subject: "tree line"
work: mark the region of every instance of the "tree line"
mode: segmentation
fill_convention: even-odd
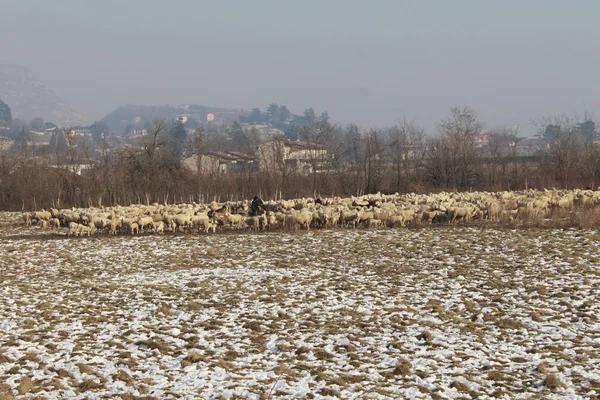
[[[537,122],[541,145],[536,153],[525,157],[518,153],[518,133],[512,128],[485,130],[485,125],[469,107],[455,107],[437,125],[437,131],[429,136],[415,121],[405,119],[390,127],[379,129],[364,129],[352,124],[345,126],[332,124],[326,112],[319,116],[311,109],[307,109],[299,121],[287,128],[280,140],[301,141],[315,149],[325,149],[327,154],[305,159],[303,170],[279,157],[272,169],[259,168],[261,144],[268,140],[257,128],[243,124],[262,118],[280,123],[287,111],[273,103],[264,116],[260,112],[252,114],[240,123],[203,127],[190,132],[180,124],[156,120],[145,136],[124,139],[103,134],[104,127],[98,126],[90,137],[73,135],[71,128],[58,129],[51,144],[43,147],[33,145],[26,126],[11,130],[16,140],[12,150],[0,152],[0,209],[12,210],[142,203],[202,202],[246,199],[258,194],[262,199],[361,195],[365,193],[375,193],[485,190],[489,191],[552,187],[561,188],[596,188],[600,182],[600,149],[596,124],[589,114],[580,119],[563,116],[545,118]],[[181,160],[192,154],[201,155],[225,151],[245,153],[257,157],[256,162],[247,162],[224,174],[217,171],[189,171]]]

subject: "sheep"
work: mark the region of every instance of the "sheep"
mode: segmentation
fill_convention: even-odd
[[[191,217],[191,222],[192,226],[197,228],[199,232],[202,228],[204,230],[206,229],[206,225],[210,223],[210,218],[205,214],[198,214],[200,215],[195,215]]]
[[[242,215],[236,214],[231,214],[227,212],[226,212],[224,216],[224,221],[225,223],[229,222],[232,227],[237,226],[238,228],[242,227],[245,221],[244,217]]]
[[[69,237],[73,235],[78,236],[80,232],[80,226],[78,223],[74,222],[70,222],[68,226],[68,231],[67,236]]]
[[[245,218],[244,223],[244,225],[248,228],[252,230],[259,230],[260,225],[260,221],[258,217],[254,216],[249,217]]]
[[[107,217],[103,216],[93,216],[93,217],[89,219],[89,221],[88,225],[92,225],[93,224],[97,230],[101,230],[109,226],[109,221]]]
[[[143,232],[144,230],[149,231],[153,231],[155,227],[155,223],[152,217],[138,217],[136,221],[138,225],[140,230]]]
[[[379,227],[382,225],[382,221],[378,220],[379,219],[370,218],[367,222],[368,229],[369,228],[374,228]]]
[[[268,229],[269,223],[266,213],[263,213],[263,214],[259,216],[260,222],[260,226],[261,230],[263,230]]]
[[[89,226],[79,224],[79,235],[82,236],[85,234],[89,237],[91,235],[95,233],[95,226],[94,224],[90,224]]]
[[[52,217],[51,213],[43,210],[42,211],[36,212],[33,213],[32,218],[38,220],[38,221],[41,220],[49,221]]]
[[[298,212],[300,213],[295,213],[291,214],[291,217],[293,221],[294,221],[296,225],[304,228],[309,231],[312,220],[312,213],[308,212]]]
[[[433,220],[442,215],[446,213],[439,210],[432,210],[430,211],[424,211],[422,214],[422,220],[425,221],[430,224],[433,223]]]
[[[404,218],[403,216],[394,214],[389,216],[386,221],[388,225],[388,226],[395,227],[400,226],[404,226]]]
[[[61,220],[61,224],[63,225],[67,225],[72,222],[78,223],[79,219],[79,216],[80,215],[66,211],[65,212],[59,213],[59,219]]]
[[[49,226],[51,227],[55,227],[57,230],[60,229],[61,223],[60,225],[60,220],[57,218],[52,218],[48,223]]]
[[[265,229],[269,230],[273,228],[277,225],[277,219],[274,212],[272,211],[267,211],[266,213],[261,216],[263,229]]]
[[[468,222],[474,214],[475,210],[473,207],[457,207],[455,208],[450,208],[447,213],[450,219],[451,223],[455,223],[458,219],[462,219],[464,222]]]
[[[118,231],[122,226],[122,220],[112,219],[108,221],[109,235],[116,235]]]
[[[412,221],[415,215],[415,211],[412,209],[398,209],[396,214],[389,217],[387,221],[393,226],[397,226],[399,225],[403,227],[408,223]]]
[[[122,226],[128,230],[131,234],[138,233],[139,233],[139,225],[135,219],[129,218],[123,218],[122,216],[121,223],[122,221]]]
[[[354,210],[352,211],[340,211],[339,217],[340,223],[344,224],[347,226],[352,225],[353,228],[356,228],[356,224],[359,218],[359,214],[358,211]]]
[[[178,228],[181,230],[186,227],[188,227],[192,226],[191,217],[191,215],[179,214],[174,216],[173,220],[174,224],[174,227]]]
[[[207,233],[212,230],[213,233],[216,233],[216,224],[212,223],[213,222],[208,222],[205,226],[205,233]]]
[[[357,224],[366,224],[368,227],[368,221],[374,218],[374,214],[373,211],[367,211],[361,210],[363,211],[359,211],[357,222]]]
[[[498,221],[500,212],[500,207],[498,203],[494,202],[489,204],[488,204],[486,209],[487,213],[487,216],[490,221]]]
[[[327,222],[326,227],[332,227],[337,226],[338,223],[340,218],[340,213],[338,212],[327,213]]]
[[[165,225],[163,221],[159,221],[154,223],[154,233],[164,233]]]
[[[41,219],[39,219],[37,225],[43,230],[45,230],[48,226],[48,221]]]
[[[340,224],[348,227],[404,226],[414,220],[429,223],[469,221],[479,218],[497,222],[503,215],[508,219],[543,217],[548,215],[550,211],[558,209],[565,213],[575,208],[582,208],[600,205],[600,192],[585,190],[550,190],[542,191],[529,190],[514,192],[439,193],[427,195],[407,194],[403,195],[395,194],[386,195],[378,194],[346,198],[334,197],[330,198],[265,201],[266,213],[255,218],[247,218],[247,212],[250,202],[246,200],[225,203],[164,205],[136,205],[92,208],[51,209],[22,214],[24,225],[37,224],[44,229],[48,227],[71,226],[70,223],[82,224],[99,230],[105,229],[112,235],[119,233],[122,229],[130,233],[149,232],[162,233],[166,230],[197,228],[198,232],[214,232],[219,225],[227,225],[233,228],[241,228],[248,225],[254,230],[273,229],[285,227],[308,229],[312,227],[327,228]],[[69,229],[69,235],[80,235],[79,231]],[[88,234],[86,228],[80,234]]]
[[[139,233],[139,224],[136,222],[131,222],[129,225],[130,232],[132,235],[135,234]]]
[[[151,215],[151,217],[154,223],[163,222],[164,216],[161,209],[161,212],[157,213]]]
[[[329,216],[323,211],[321,210],[319,211],[315,211],[313,214],[313,222],[314,226],[319,226],[323,227],[328,225]]]

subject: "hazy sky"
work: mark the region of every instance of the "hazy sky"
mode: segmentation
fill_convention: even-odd
[[[266,108],[271,101],[286,105],[297,114],[310,105],[318,112],[327,109],[334,122],[355,122],[366,127],[388,125],[405,116],[432,130],[453,105],[470,105],[490,127],[505,124],[525,126],[533,119],[552,114],[594,112],[600,118],[600,1],[505,0],[501,1],[367,1],[342,0],[267,1],[63,0],[2,0],[0,19],[0,59],[25,66],[90,120],[100,118],[117,106],[129,103],[152,104],[198,103],[206,105]]]

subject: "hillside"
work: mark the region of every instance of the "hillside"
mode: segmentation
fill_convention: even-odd
[[[195,104],[171,106],[167,105],[158,106],[152,105],[132,105],[131,104],[116,108],[102,119],[109,127],[111,132],[118,133],[124,133],[130,129],[142,129],[152,125],[152,121],[159,120],[171,120],[179,116],[186,116],[191,123],[201,123],[206,122],[206,116],[210,113],[214,114],[215,121],[228,121],[237,120],[239,116],[245,113],[243,109],[234,109],[210,107]]]
[[[39,80],[26,68],[22,66],[11,64],[0,64],[0,97],[4,102],[8,104],[12,112],[12,117],[26,120],[30,120],[36,117],[42,117],[44,120],[54,122],[59,125],[84,125],[87,121],[62,99],[58,96],[44,83]]]

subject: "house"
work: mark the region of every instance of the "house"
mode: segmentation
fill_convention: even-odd
[[[131,133],[129,134],[132,136],[145,136],[148,134],[148,130],[144,128],[142,129],[132,129]]]
[[[61,169],[66,170],[76,175],[82,175],[85,171],[89,171],[93,168],[93,164],[89,163],[83,163],[79,164],[71,164],[53,165],[49,165],[49,168]]]
[[[184,125],[187,123],[188,119],[188,117],[186,116],[177,116],[175,120],[176,122]]]
[[[539,135],[534,135],[534,136],[523,138],[521,138],[514,144],[515,148],[515,152],[517,156],[523,156],[523,157],[536,155],[541,151],[547,148],[549,144],[547,140],[543,136]]]
[[[288,167],[300,173],[309,173],[321,168],[325,165],[329,158],[327,150],[325,146],[314,142],[294,141],[279,139],[274,139],[258,146],[258,151],[259,167],[261,171],[270,172],[276,172]]]
[[[0,151],[6,151],[10,150],[15,143],[14,140],[8,137],[4,136],[0,136]]]
[[[269,141],[275,138],[284,138],[285,132],[279,129],[271,127],[271,126],[263,124],[243,124],[244,129],[257,132],[260,140],[265,141]]]
[[[480,134],[475,137],[475,147],[479,148],[483,148],[488,146],[489,144],[489,136],[486,134]]]
[[[200,172],[204,174],[213,175],[238,172],[247,168],[253,168],[255,164],[256,158],[247,154],[236,152],[210,152],[200,155],[192,155],[182,160],[183,166],[194,173]]]

